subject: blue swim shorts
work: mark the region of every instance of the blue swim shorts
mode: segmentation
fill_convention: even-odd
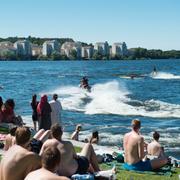
[[[132,164],[124,163],[123,167],[127,170],[143,171],[152,171],[152,168],[150,160],[145,160],[147,161],[139,161],[138,163]]]

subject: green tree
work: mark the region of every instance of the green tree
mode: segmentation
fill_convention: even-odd
[[[76,60],[77,58],[77,51],[73,49],[72,49],[70,53],[70,60]]]
[[[92,59],[97,60],[102,60],[103,58],[102,54],[98,53],[100,52],[95,52],[93,55]]]

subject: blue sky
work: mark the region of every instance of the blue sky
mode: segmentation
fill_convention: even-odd
[[[78,41],[90,42],[94,43],[100,41],[108,41],[109,43],[125,41],[129,48],[134,47],[157,48],[165,50],[170,49],[176,49],[180,50],[180,0],[0,0],[0,37],[19,36],[27,36],[29,35],[39,37],[70,37]]]

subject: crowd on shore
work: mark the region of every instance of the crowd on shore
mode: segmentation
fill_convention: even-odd
[[[111,175],[115,173],[115,169],[114,168],[107,171],[101,171],[99,165],[99,160],[94,150],[93,145],[99,143],[99,135],[98,131],[93,131],[91,138],[84,140],[84,146],[80,154],[75,153],[75,148],[71,142],[72,141],[62,140],[63,130],[61,119],[61,115],[62,107],[57,95],[58,94],[53,94],[53,100],[49,102],[46,95],[42,95],[40,102],[37,101],[37,96],[33,94],[31,105],[33,111],[32,118],[34,125],[34,129],[39,131],[32,137],[30,129],[22,123],[19,125],[12,128],[7,136],[6,135],[4,150],[6,151],[0,163],[0,180],[15,180],[24,179],[28,180],[35,179],[60,179],[64,180],[72,178],[75,175],[84,175],[87,173],[91,173],[93,177],[105,179],[112,178]],[[163,148],[159,142],[160,134],[156,130],[153,134],[153,140],[150,144],[145,143],[144,139],[140,131],[141,125],[141,121],[137,119],[133,119],[131,124],[132,130],[124,135],[123,143],[124,155],[124,168],[128,170],[147,171],[152,171],[160,168],[169,163],[169,159],[165,154]],[[3,103],[2,98],[0,98],[1,109],[0,112],[0,122],[9,123],[17,123],[14,121],[15,115],[14,110],[15,102],[11,99]],[[82,127],[78,124],[71,136],[71,140],[79,141],[79,133]],[[145,155],[151,155],[151,159],[150,157]]]
[[[62,106],[59,100],[58,99],[58,95],[56,94],[54,94],[52,99],[49,103],[47,95],[43,95],[40,100],[41,101],[37,101],[37,96],[35,93],[32,97],[31,105],[32,109],[32,119],[34,127],[34,130],[37,130],[37,125],[38,127],[38,129],[43,129],[47,130],[50,129],[51,125],[55,124],[56,123],[60,123],[61,125],[61,116]],[[21,117],[20,116],[16,116],[14,111],[15,105],[15,103],[13,99],[7,99],[4,104],[3,101],[2,97],[0,97],[0,123],[12,123],[18,125],[23,125],[23,122]]]

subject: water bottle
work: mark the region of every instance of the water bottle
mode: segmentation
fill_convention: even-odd
[[[70,177],[72,178],[70,179],[75,180],[94,180],[94,175],[90,174],[82,174],[84,175],[78,174],[76,174]]]

